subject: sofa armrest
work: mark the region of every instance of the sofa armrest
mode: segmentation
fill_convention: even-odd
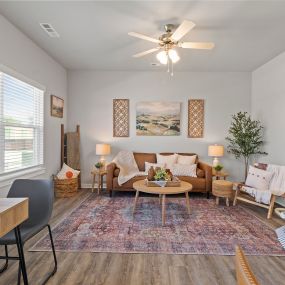
[[[114,171],[116,168],[116,164],[112,162],[113,163],[108,164],[107,166],[106,185],[107,191],[111,191],[113,188],[113,183]]]
[[[209,193],[212,191],[212,166],[209,165],[203,162],[199,161],[197,167],[203,170],[204,170],[205,174],[206,184],[206,192]]]

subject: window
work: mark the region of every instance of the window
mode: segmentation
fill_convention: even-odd
[[[0,175],[41,165],[43,164],[43,103],[44,91],[32,85],[13,76],[0,70]]]

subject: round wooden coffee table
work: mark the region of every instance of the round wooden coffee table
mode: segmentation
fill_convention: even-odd
[[[181,185],[177,187],[154,187],[146,186],[144,180],[139,180],[133,184],[133,188],[136,190],[135,203],[134,201],[133,215],[135,212],[137,203],[139,195],[139,192],[147,193],[151,194],[155,194],[159,195],[160,201],[162,205],[162,225],[165,225],[165,205],[166,195],[170,195],[177,194],[185,193],[186,204],[188,212],[189,215],[190,213],[190,204],[188,192],[192,190],[192,186],[191,184],[187,182],[181,181]]]

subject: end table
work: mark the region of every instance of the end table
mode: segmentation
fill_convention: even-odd
[[[92,185],[92,192],[94,192],[95,185],[96,181],[96,177],[98,177],[98,182],[97,193],[100,194],[100,192],[103,188],[103,179],[104,175],[108,174],[107,173],[106,169],[95,169],[91,171],[91,175],[93,176]]]
[[[213,169],[212,172],[212,176],[215,177],[216,180],[221,180],[222,177],[224,180],[226,180],[226,179],[229,175],[230,174],[224,171],[220,171],[218,172]]]

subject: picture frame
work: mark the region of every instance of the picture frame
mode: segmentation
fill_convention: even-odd
[[[51,111],[51,116],[59,118],[63,118],[64,106],[64,99],[61,98],[54,95],[51,95],[51,107],[50,105]]]
[[[113,99],[113,137],[129,137],[129,99]]]

